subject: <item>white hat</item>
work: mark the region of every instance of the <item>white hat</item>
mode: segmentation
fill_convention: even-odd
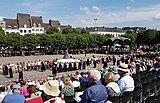
[[[49,80],[49,81],[45,83],[45,84],[40,87],[40,90],[43,90],[47,95],[54,96],[58,96],[60,94],[59,85],[58,81],[56,80]]]
[[[128,64],[121,63],[118,69],[119,70],[126,72],[129,72],[128,65]]]

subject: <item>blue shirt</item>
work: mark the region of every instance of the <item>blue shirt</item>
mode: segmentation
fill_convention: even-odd
[[[108,96],[107,92],[106,87],[102,85],[100,81],[95,81],[97,82],[93,82],[90,87],[85,90],[81,99],[80,103],[98,103],[105,102],[106,101]]]
[[[19,94],[21,93],[16,92],[11,95],[9,95],[5,96],[2,102],[3,103],[24,103],[25,99],[25,97],[21,95]]]
[[[88,82],[88,78],[86,76],[82,76],[81,81],[81,83],[87,83]]]

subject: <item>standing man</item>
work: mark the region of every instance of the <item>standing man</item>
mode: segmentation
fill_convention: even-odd
[[[21,70],[19,70],[19,81],[23,81],[23,69]]]
[[[10,78],[13,78],[13,74],[12,67],[10,67],[9,70]]]
[[[96,68],[96,63],[97,63],[96,59],[92,62],[94,63],[94,67],[92,68]]]
[[[2,102],[3,103],[24,103],[25,99],[25,97],[20,94],[20,91],[21,87],[17,84],[13,86],[13,93],[14,94],[5,96]]]
[[[101,75],[99,71],[97,70],[92,70],[88,71],[88,79],[89,85],[90,87],[86,89],[83,93],[80,103],[105,103],[105,100],[106,102],[108,96],[107,91],[105,86],[101,84],[100,79],[101,79]]]

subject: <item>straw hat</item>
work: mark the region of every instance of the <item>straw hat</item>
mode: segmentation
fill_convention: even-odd
[[[125,72],[129,72],[128,65],[128,64],[121,63],[118,69],[119,70]]]
[[[49,81],[45,83],[45,84],[40,87],[40,90],[42,90],[48,95],[54,96],[58,96],[60,94],[59,85],[59,84],[57,80],[49,80]]]

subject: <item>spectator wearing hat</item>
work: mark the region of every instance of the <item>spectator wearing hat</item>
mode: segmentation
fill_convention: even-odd
[[[74,87],[72,86],[72,82],[69,77],[67,77],[64,82],[64,88],[62,88],[61,94],[61,98],[64,98],[65,102],[68,103],[75,103],[74,96]]]
[[[29,99],[28,97],[25,101],[25,103],[43,103],[42,97],[40,96],[38,96],[34,93],[36,93],[36,86],[32,85],[30,85],[27,87],[27,91],[29,94]]]
[[[89,71],[88,72],[88,78],[90,87],[86,89],[83,93],[80,103],[103,103],[107,100],[108,94],[105,86],[101,84],[100,79],[101,79],[101,75],[99,71],[97,70],[91,70]]]
[[[20,94],[20,91],[21,87],[17,84],[13,86],[13,94],[11,95],[6,95],[3,100],[2,103],[24,103],[25,99],[25,97]]]
[[[58,97],[60,93],[59,86],[59,84],[57,80],[49,80],[49,81],[45,83],[45,84],[40,87],[41,91],[42,89],[45,94],[45,98],[46,96],[47,101],[44,101],[44,103],[65,103],[64,99],[63,101],[60,97]]]
[[[130,92],[134,90],[134,82],[133,78],[129,75],[129,72],[128,65],[123,63],[120,65],[120,69],[119,67],[118,72],[120,76],[120,78],[117,83],[118,83],[118,84],[120,88],[121,94],[123,94],[123,92]]]

